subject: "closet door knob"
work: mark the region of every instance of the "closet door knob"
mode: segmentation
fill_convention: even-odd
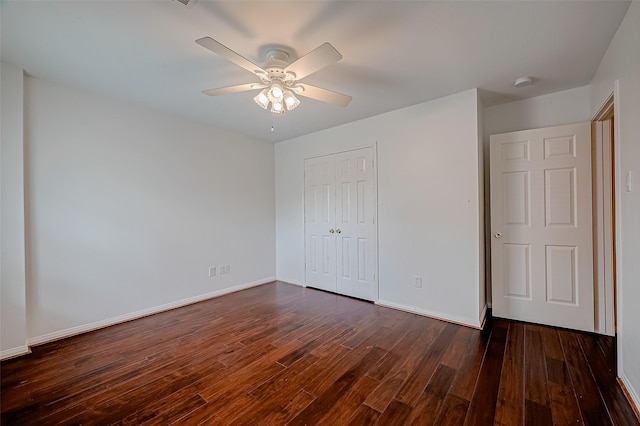
[[[335,232],[334,229],[330,229],[329,232],[329,233],[333,234]]]
[[[337,229],[336,231],[339,235],[342,231],[340,229]]]

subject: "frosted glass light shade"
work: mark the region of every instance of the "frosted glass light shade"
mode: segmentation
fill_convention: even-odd
[[[284,94],[284,102],[286,107],[288,111],[290,111],[296,108],[300,103],[299,99],[289,90],[286,90]]]
[[[274,113],[282,113],[284,112],[284,108],[282,103],[280,102],[273,102],[272,105],[271,112]]]
[[[257,105],[264,109],[266,109],[267,108],[269,103],[269,99],[267,95],[267,89],[263,89],[254,99]]]

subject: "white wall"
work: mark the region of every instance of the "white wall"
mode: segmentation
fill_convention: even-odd
[[[577,88],[484,108],[483,113],[484,178],[485,221],[486,243],[486,266],[487,296],[490,304],[491,298],[491,265],[490,238],[491,234],[490,197],[490,135],[501,133],[590,121],[590,100],[591,90],[590,86],[583,86]]]
[[[28,77],[25,81],[25,139],[28,243],[29,247],[27,305],[29,343],[37,343],[229,290],[234,287],[266,282],[275,277],[274,194],[273,144],[229,133],[108,98]],[[209,265],[231,265],[231,274],[208,278]]]
[[[392,112],[278,143],[275,148],[276,174],[276,274],[278,279],[299,284],[304,283],[303,159],[377,144],[379,257],[379,299],[381,303],[475,326],[480,326],[480,303],[484,288],[480,251],[482,227],[479,218],[482,207],[479,178],[481,174],[478,125],[478,102],[476,89]],[[413,287],[414,275],[423,276],[423,289]]]
[[[640,2],[632,2],[623,21],[605,54],[592,81],[591,104],[591,113],[595,114],[614,89],[615,82],[618,81],[619,93],[614,105],[617,124],[616,135],[618,171],[617,200],[617,234],[619,251],[617,252],[618,332],[618,373],[635,400],[636,406],[640,407],[640,310],[638,306],[640,302],[640,108]],[[634,173],[634,186],[632,192],[627,192],[625,181],[627,172]]]
[[[590,98],[591,90],[589,85],[531,98],[488,107],[484,109],[484,128],[485,142],[488,146],[489,135],[508,132],[589,121],[591,116],[590,109]]]
[[[25,251],[23,153],[23,70],[9,64],[1,63],[0,70],[1,129],[0,204],[0,359],[28,352],[26,344]]]

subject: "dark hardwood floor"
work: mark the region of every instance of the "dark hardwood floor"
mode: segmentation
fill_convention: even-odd
[[[37,347],[32,354],[1,363],[1,417],[3,425],[97,424],[178,424],[407,425],[549,425],[554,424],[639,425],[615,378],[614,342],[611,338],[497,319],[491,320],[484,332],[319,291],[280,283],[273,283]]]

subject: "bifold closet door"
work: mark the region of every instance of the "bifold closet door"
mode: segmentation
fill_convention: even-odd
[[[305,160],[305,217],[306,285],[368,300],[376,300],[378,292],[376,276],[377,251],[375,215],[376,208],[375,163],[372,147]]]
[[[306,285],[325,290],[336,292],[336,267],[335,222],[335,156],[324,156],[305,160],[305,249],[306,253],[305,266],[305,273]]]
[[[373,161],[373,153],[371,148],[336,154],[336,229],[335,234],[336,242],[337,292],[343,294],[368,300],[377,300],[377,286],[375,280],[375,251],[376,247],[375,238],[375,209]]]

